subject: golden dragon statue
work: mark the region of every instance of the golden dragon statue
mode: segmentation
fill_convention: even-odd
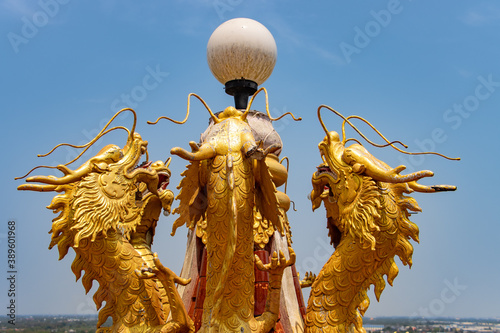
[[[318,109],[318,117],[327,137],[318,145],[324,163],[318,167],[312,178],[313,189],[310,195],[314,210],[323,203],[327,212],[329,234],[335,250],[313,282],[305,319],[306,332],[366,332],[362,326],[362,317],[369,305],[367,290],[373,284],[377,301],[385,287],[384,274],[390,286],[399,272],[393,257],[398,256],[404,265],[411,265],[413,249],[409,239],[418,242],[419,227],[408,219],[410,214],[421,210],[417,203],[412,197],[405,195],[415,191],[425,193],[456,190],[455,186],[443,185],[425,186],[416,182],[422,178],[433,176],[432,172],[427,170],[401,175],[404,166],[392,168],[372,155],[355,139],[346,139],[345,128],[346,122],[371,144],[381,147],[391,146],[401,152],[407,153],[395,146],[399,141],[390,142],[367,121],[357,116],[345,117],[330,107],[322,105]],[[320,113],[321,108],[327,108],[343,118],[342,139],[336,131],[328,131],[321,118]],[[387,144],[378,145],[370,141],[352,124],[351,119],[357,119],[363,121],[379,134]],[[435,154],[452,159],[440,154],[427,152],[407,154]],[[346,147],[347,141],[358,142]]]
[[[373,126],[358,115],[345,117],[328,106],[318,107],[318,118],[326,134],[319,147],[323,162],[312,177],[313,189],[310,196],[315,210],[323,203],[326,209],[329,232],[335,251],[317,276],[311,272],[300,282],[294,264],[296,255],[291,247],[291,232],[287,214],[291,200],[276,188],[287,182],[288,170],[279,161],[282,143],[270,122],[279,119],[289,113],[273,119],[269,112],[267,91],[262,87],[252,97],[246,109],[227,108],[215,115],[197,94],[189,94],[186,117],[183,121],[168,119],[180,125],[188,121],[191,95],[198,98],[209,111],[211,122],[198,144],[190,141],[191,152],[176,146],[170,153],[190,162],[178,187],[180,204],[173,212],[180,215],[173,224],[172,236],[181,225],[188,226],[188,246],[181,278],[162,264],[151,249],[156,226],[161,210],[169,214],[174,197],[172,191],[166,189],[170,179],[169,160],[152,163],[149,159],[146,141],[135,131],[137,116],[131,108],[116,113],[96,137],[85,145],[58,144],[45,157],[61,146],[84,149],[77,157],[64,165],[35,167],[22,178],[28,177],[19,190],[58,192],[48,207],[61,214],[53,220],[50,248],[57,246],[61,260],[72,247],[76,254],[71,268],[88,293],[94,280],[100,284],[93,298],[99,311],[97,332],[282,332],[363,332],[362,317],[369,305],[367,290],[373,284],[377,300],[385,287],[384,274],[391,285],[399,271],[394,259],[397,255],[405,265],[411,265],[413,248],[409,240],[418,241],[418,227],[408,219],[411,214],[421,210],[415,200],[406,194],[416,191],[425,193],[456,190],[454,186],[443,185],[425,186],[417,182],[434,174],[426,170],[403,175],[404,166],[392,168],[369,153],[357,139],[346,139],[345,126],[349,125],[369,143],[379,147],[389,146],[406,154],[434,154],[447,157],[436,153],[408,153],[395,146],[402,142],[388,140]],[[125,146],[108,145],[74,171],[67,166],[79,159],[100,138],[115,129],[128,132]],[[324,107],[342,117],[342,139],[337,132],[327,130],[319,114]],[[351,122],[359,119],[372,128],[387,144],[374,144]],[[110,125],[122,112],[131,112],[134,117],[132,129]],[[250,108],[255,97],[261,91],[265,91],[267,116]],[[52,168],[62,172],[63,176],[28,176],[37,168]],[[259,132],[264,123],[250,123],[260,117],[267,117],[269,133]],[[300,289],[312,287],[306,310]],[[112,327],[102,327],[110,316]],[[145,154],[146,162],[138,164]]]
[[[139,161],[144,154],[148,160],[147,148],[148,142],[135,132],[136,114],[132,109],[123,109],[114,115],[98,135],[87,144],[79,146],[64,144],[57,145],[47,154],[38,156],[47,156],[57,148],[64,145],[76,148],[85,148],[73,161],[54,167],[40,166],[33,169],[23,178],[39,167],[55,168],[64,173],[63,177],[47,176],[32,176],[26,179],[29,184],[20,185],[17,190],[42,191],[54,191],[59,193],[47,208],[61,213],[53,221],[51,232],[52,237],[49,249],[57,245],[60,259],[64,258],[71,247],[77,254],[71,267],[78,280],[81,276],[86,293],[90,291],[94,280],[100,284],[93,298],[99,311],[97,327],[99,332],[193,332],[193,324],[186,311],[176,289],[175,283],[186,285],[190,281],[180,278],[169,269],[163,266],[151,250],[155,227],[162,209],[169,213],[174,194],[166,188],[170,179],[169,161],[145,162],[138,166]],[[126,130],[128,137],[123,149],[116,145],[108,145],[74,171],[66,166],[74,162],[102,136],[117,129]],[[133,113],[134,121],[132,130],[119,126],[108,128],[113,120],[122,113],[127,111]],[[110,316],[114,322],[110,328],[101,327]],[[172,320],[166,321],[170,314]]]
[[[216,116],[197,94],[188,95],[188,105],[186,117],[183,121],[175,121],[167,117],[161,117],[151,124],[155,124],[161,119],[168,119],[179,124],[186,122],[189,116],[189,101],[191,96],[198,98],[210,113],[212,125],[200,144],[190,142],[191,152],[178,147],[171,149],[171,154],[176,155],[190,162],[179,186],[180,192],[177,198],[181,201],[179,207],[173,212],[181,214],[174,223],[172,236],[177,228],[185,224],[191,229],[197,226],[206,246],[207,259],[206,268],[206,295],[204,301],[200,332],[269,332],[274,326],[279,316],[280,304],[281,282],[284,269],[294,263],[295,255],[290,246],[288,250],[290,259],[286,260],[283,251],[275,251],[269,263],[265,264],[257,257],[254,258],[254,213],[259,212],[259,218],[264,218],[279,232],[284,233],[284,218],[280,208],[280,195],[272,179],[268,166],[265,162],[266,157],[282,147],[275,145],[270,145],[264,149],[255,139],[247,119],[253,99],[259,91],[266,90],[261,88],[252,98],[246,110],[242,111],[230,106]],[[265,310],[260,316],[254,317],[254,292],[255,286],[254,261],[258,268],[269,272],[269,286]]]

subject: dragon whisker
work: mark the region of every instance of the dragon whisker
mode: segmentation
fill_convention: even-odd
[[[164,116],[159,117],[156,121],[152,122],[151,121],[147,121],[148,124],[153,125],[157,124],[159,120],[164,119],[166,119],[174,123],[179,124],[183,124],[188,120],[190,112],[190,97],[193,96],[197,98],[205,107],[211,116],[215,123],[219,123],[219,120],[211,110],[207,104],[201,97],[194,93],[190,93],[188,96],[187,101],[187,110],[185,118],[181,121],[177,121],[171,118]]]
[[[282,118],[287,115],[289,115],[296,121],[301,121],[302,119],[301,117],[297,118],[290,112],[286,112],[286,113],[276,118],[274,118],[270,115],[268,99],[268,95],[267,90],[263,87],[259,89],[252,95],[252,96],[244,113],[242,117],[243,121],[247,116],[249,112],[254,99],[261,91],[264,91],[265,95],[266,111],[268,116],[271,121],[276,121]]]

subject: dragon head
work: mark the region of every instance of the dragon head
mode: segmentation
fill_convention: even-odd
[[[313,176],[313,190],[310,195],[311,200],[313,204],[313,211],[321,205],[321,197],[327,194],[326,191],[333,195],[331,191],[331,185],[335,184],[339,182],[341,173],[344,166],[338,163],[342,161],[341,156],[343,146],[339,139],[339,136],[337,132],[331,131],[318,146],[323,163],[318,166],[316,171]]]
[[[174,195],[172,191],[167,189],[170,181],[171,172],[168,167],[171,160],[170,158],[164,162],[160,160],[155,162],[144,162],[133,170],[140,170],[145,171],[138,174],[137,180],[152,180],[154,181],[146,183],[141,181],[137,184],[139,189],[136,193],[136,199],[144,200],[145,199],[152,195],[156,195],[161,200],[165,215],[170,214],[172,204],[174,199]],[[151,174],[157,176],[157,182],[154,176],[151,178]]]
[[[405,194],[415,191],[422,192],[431,192],[455,190],[455,186],[443,185],[424,186],[416,182],[423,178],[433,176],[432,171],[424,170],[404,175],[400,174],[406,168],[401,165],[394,169],[374,156],[355,138],[346,139],[345,125],[349,124],[360,136],[370,144],[377,147],[389,146],[405,154],[433,154],[447,157],[437,153],[409,153],[397,148],[395,144],[405,145],[398,141],[389,141],[371,124],[359,116],[345,117],[330,107],[323,105],[318,108],[318,118],[327,136],[318,144],[323,163],[319,165],[312,178],[313,189],[310,195],[314,210],[324,203],[327,212],[329,235],[336,249],[313,283],[305,320],[307,329],[320,331],[327,328],[333,331],[346,331],[349,326],[357,332],[362,332],[362,317],[369,305],[367,290],[373,284],[377,301],[386,285],[384,275],[391,286],[399,271],[393,257],[398,256],[404,265],[412,265],[413,248],[410,239],[418,242],[419,227],[408,219],[410,214],[421,210],[415,199]],[[328,131],[320,116],[320,111],[323,107],[328,109],[343,119],[341,136],[338,132]],[[384,140],[386,144],[377,144],[370,141],[349,119],[359,119],[370,127]],[[348,146],[349,141],[356,142]]]
[[[65,255],[69,246],[78,247],[81,239],[88,238],[93,241],[100,235],[106,236],[109,230],[120,231],[126,237],[141,223],[141,219],[148,204],[152,198],[159,198],[164,209],[168,214],[173,198],[173,193],[166,189],[170,178],[169,161],[150,162],[147,148],[148,142],[142,139],[141,135],[135,131],[135,112],[131,109],[124,109],[116,114],[97,136],[86,145],[80,146],[61,144],[55,147],[49,154],[59,146],[66,145],[76,148],[85,148],[76,159],[66,164],[53,167],[61,171],[64,175],[60,177],[50,176],[35,176],[25,179],[29,183],[37,182],[42,184],[23,184],[17,188],[20,190],[65,192],[54,198],[48,208],[56,211],[61,211],[61,215],[55,219],[52,228],[52,238],[51,247],[59,243],[61,257]],[[66,166],[73,162],[101,137],[115,129],[125,130],[128,134],[126,142],[122,149],[116,145],[108,145],[73,171]],[[126,110],[132,111],[134,118],[134,125],[131,130],[121,126],[117,126],[107,129],[112,120]],[[146,156],[146,161],[139,165],[139,161]]]
[[[407,147],[399,141],[390,142],[368,122],[362,118],[357,116],[344,117],[336,111],[327,106],[320,106],[318,110],[318,117],[327,136],[318,144],[323,163],[319,165],[312,178],[313,189],[310,195],[314,211],[323,202],[327,210],[328,224],[333,245],[337,245],[340,241],[342,236],[349,234],[362,243],[369,244],[373,250],[375,246],[375,237],[372,235],[380,230],[378,224],[384,195],[389,193],[397,202],[398,210],[402,215],[409,216],[409,211],[420,211],[416,201],[403,195],[412,191],[423,192],[452,191],[457,187],[446,185],[435,185],[427,186],[417,183],[421,178],[433,176],[433,171],[424,170],[403,175],[399,173],[406,169],[402,164],[394,169],[375,157],[356,139],[346,139],[344,126],[348,124],[369,143],[378,147],[390,146],[401,152],[409,154],[415,154],[402,151],[393,144],[398,143]],[[328,131],[321,118],[320,111],[323,107],[327,108],[341,117],[344,121],[342,125],[342,137],[336,131]],[[375,144],[367,138],[348,119],[360,119],[373,129],[388,143],[384,145]],[[416,232],[411,232],[411,238],[416,240],[418,236]],[[347,141],[356,141],[353,145],[347,146]],[[449,158],[441,154],[428,152],[424,154],[434,154]]]
[[[349,170],[349,166],[342,161],[343,144],[340,140],[337,132],[332,131],[328,133],[326,137],[318,145],[323,162],[317,167],[317,171],[313,174],[312,181],[313,189],[310,194],[310,198],[313,206],[313,210],[317,209],[323,202],[327,212],[328,227],[332,245],[337,246],[340,242],[342,235],[345,231],[345,226],[339,216],[339,199],[341,195],[345,202],[348,193],[351,197],[357,186],[356,182],[349,187],[346,182]],[[348,188],[348,192],[344,191]]]

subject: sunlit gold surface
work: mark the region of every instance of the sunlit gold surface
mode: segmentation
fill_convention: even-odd
[[[428,186],[417,184],[418,179],[434,175],[431,171],[421,171],[405,175],[399,175],[405,166],[393,168],[371,155],[360,143],[345,147],[346,139],[344,134],[342,140],[337,132],[328,132],[320,119],[327,135],[318,146],[324,162],[312,177],[313,189],[311,196],[314,210],[324,203],[327,213],[328,225],[332,242],[337,248],[313,282],[305,320],[306,332],[364,332],[362,325],[362,316],[370,304],[367,292],[370,285],[374,285],[375,294],[378,300],[385,286],[384,274],[390,285],[399,272],[393,258],[397,255],[404,265],[411,264],[413,248],[408,239],[418,240],[418,227],[408,219],[411,212],[417,212],[421,210],[414,198],[405,195],[413,191],[428,192],[454,190],[455,187],[446,185]]]
[[[254,219],[253,230],[254,242],[258,247],[263,249],[269,242],[270,237],[274,234],[274,228],[272,224],[268,220],[262,216],[258,210],[254,206]]]
[[[99,328],[98,331],[156,332],[165,331],[188,332],[193,330],[192,322],[179,299],[174,283],[185,284],[189,282],[181,279],[161,264],[157,257],[153,257],[150,248],[157,220],[162,207],[168,211],[173,200],[173,193],[165,188],[170,176],[169,168],[161,161],[136,167],[142,155],[147,153],[147,144],[137,132],[126,130],[129,135],[125,146],[121,149],[115,145],[107,145],[94,157],[74,171],[63,165],[56,167],[64,173],[63,177],[45,176],[28,177],[25,181],[41,183],[19,185],[18,190],[53,191],[61,193],[54,198],[48,208],[61,213],[53,222],[51,231],[52,237],[50,248],[57,245],[61,260],[72,247],[77,255],[71,267],[77,278],[82,277],[82,283],[88,293],[95,279],[100,286],[93,297],[99,311],[98,328],[109,318],[113,318],[112,328]],[[100,134],[108,132],[109,122]],[[169,310],[172,320],[168,323]]]
[[[287,215],[291,202],[287,194],[276,189],[288,180],[288,168],[280,164],[278,156],[282,146],[281,139],[264,142],[274,130],[270,122],[279,118],[271,118],[267,101],[267,91],[262,87],[252,97],[246,111],[228,107],[216,116],[197,94],[189,94],[186,118],[180,122],[161,116],[181,125],[189,118],[189,99],[192,95],[201,101],[210,114],[211,122],[200,143],[190,142],[191,152],[177,147],[170,152],[190,162],[178,187],[179,206],[173,211],[179,215],[172,225],[172,236],[182,224],[194,231],[201,242],[191,232],[191,259],[197,246],[206,246],[206,283],[200,332],[268,332],[288,320],[288,332],[308,332],[363,332],[362,317],[369,305],[368,288],[374,284],[377,300],[385,287],[384,274],[391,285],[398,272],[394,257],[398,256],[404,265],[411,264],[413,248],[409,240],[418,241],[418,227],[408,219],[411,213],[420,211],[417,201],[406,195],[414,191],[425,193],[455,190],[455,186],[441,185],[425,186],[416,181],[434,174],[427,170],[401,175],[404,166],[392,168],[376,158],[356,139],[345,138],[345,125],[349,124],[372,145],[380,147],[400,145],[407,147],[399,141],[389,141],[368,122],[359,116],[344,117],[330,107],[320,106],[334,112],[342,118],[342,139],[337,132],[329,132],[319,116],[327,137],[318,145],[324,162],[313,176],[311,198],[314,210],[323,203],[326,209],[328,227],[335,251],[318,275],[308,271],[301,282],[292,270],[296,255],[291,247],[291,229]],[[74,160],[64,165],[35,167],[22,178],[39,168],[59,169],[64,176],[30,176],[18,190],[59,192],[48,208],[61,213],[53,220],[51,248],[57,245],[61,260],[72,247],[77,254],[71,268],[88,293],[94,280],[100,284],[93,298],[99,310],[98,332],[192,332],[196,329],[174,284],[185,287],[191,280],[181,278],[162,264],[151,249],[160,212],[169,212],[175,195],[166,188],[170,175],[169,162],[148,162],[147,143],[135,130],[136,115],[132,109],[124,109],[116,114],[93,140],[83,145],[59,144],[44,157],[62,145],[84,150]],[[74,171],[68,167],[104,135],[118,129],[128,132],[125,146],[108,145]],[[269,134],[262,135],[249,125],[250,106],[259,91],[265,91]],[[253,316],[256,291],[254,267],[268,273],[268,280],[262,280],[267,295],[264,312],[258,317]],[[369,140],[351,123],[353,119],[364,121],[387,143],[379,146]],[[134,120],[132,130],[119,126],[107,128],[121,112],[133,112]],[[300,288],[312,287],[304,322],[300,313],[304,311]],[[253,251],[268,254],[271,261],[265,265]],[[113,319],[113,327],[100,327],[109,316]],[[147,162],[137,166],[144,154]],[[358,142],[347,146],[348,141]],[[296,314],[285,319],[288,313]]]
[[[267,229],[271,228],[283,231],[283,222],[279,208],[277,192],[264,158],[270,151],[263,151],[256,143],[246,119],[246,115],[230,106],[214,120],[214,124],[210,132],[201,145],[190,143],[191,153],[181,148],[172,148],[171,153],[191,161],[179,186],[181,191],[178,197],[181,205],[173,212],[181,215],[175,222],[173,231],[184,223],[191,228],[198,226],[198,234],[206,245],[207,251],[207,267],[206,296],[203,308],[203,317],[200,331],[221,332],[269,332],[278,318],[281,276],[284,268],[294,262],[285,262],[284,256],[266,269],[270,270],[273,277],[275,291],[268,293],[269,306],[261,317],[254,318],[254,223],[263,226],[262,235],[269,236]]]

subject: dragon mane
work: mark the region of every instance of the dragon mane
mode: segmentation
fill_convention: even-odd
[[[110,284],[114,285],[114,290],[126,298],[125,302],[131,306],[127,315],[121,319],[126,323],[132,324],[139,317],[144,307],[141,303],[145,302],[150,304],[147,315],[149,321],[162,324],[165,320],[158,295],[158,288],[153,281],[146,280],[140,284],[138,278],[133,278],[133,272],[143,261],[140,256],[128,242],[124,241],[140,222],[143,212],[141,207],[145,207],[147,200],[139,207],[130,207],[130,201],[135,202],[135,192],[129,191],[120,199],[111,199],[102,192],[98,185],[100,175],[96,173],[91,173],[78,182],[64,185],[57,186],[56,192],[65,192],[54,197],[51,204],[47,208],[62,212],[53,221],[51,232],[52,237],[49,249],[57,245],[60,259],[64,258],[71,246],[75,249],[76,255],[71,267],[78,281],[82,276],[82,283],[87,293],[91,290],[94,279],[99,281],[99,287],[94,296],[94,301],[99,310],[105,300],[106,304],[99,314],[98,326],[102,325],[110,315],[116,320],[116,310],[122,315],[126,314],[125,308],[117,309],[118,304],[116,297],[110,297],[109,292]],[[145,299],[138,302],[139,295],[150,295]],[[134,219],[126,218],[123,214],[132,215]],[[120,223],[125,220],[132,221],[126,224]],[[116,258],[113,260],[102,260],[102,258]]]
[[[323,196],[323,200],[328,212],[330,233],[333,242],[338,243],[334,239],[337,229],[342,235],[334,253],[322,269],[312,287],[308,312],[305,318],[309,331],[320,331],[326,325],[334,328],[333,332],[347,332],[353,324],[356,332],[364,332],[362,325],[362,318],[369,305],[368,289],[373,285],[377,301],[386,285],[383,275],[387,276],[387,281],[391,285],[399,271],[394,259],[395,255],[399,256],[404,265],[411,264],[413,248],[409,240],[410,238],[418,242],[418,227],[408,219],[411,211],[421,211],[414,199],[403,194],[412,192],[407,184],[392,184],[375,181],[370,176],[351,174],[359,185],[354,200],[339,210],[338,215],[333,214],[332,206],[337,202],[330,196]]]
[[[98,235],[106,236],[109,230],[117,231],[119,229],[127,239],[130,233],[137,227],[143,214],[143,210],[138,207],[130,207],[130,203],[135,201],[135,192],[129,191],[120,199],[112,199],[105,195],[98,184],[100,175],[92,172],[77,183],[59,186],[56,191],[65,193],[54,197],[48,209],[52,209],[56,212],[61,211],[60,215],[53,220],[51,232],[52,238],[50,248],[57,244],[61,259],[66,255],[69,247],[78,247],[82,239],[89,238],[93,243]],[[125,214],[132,214],[134,218],[126,217]]]

